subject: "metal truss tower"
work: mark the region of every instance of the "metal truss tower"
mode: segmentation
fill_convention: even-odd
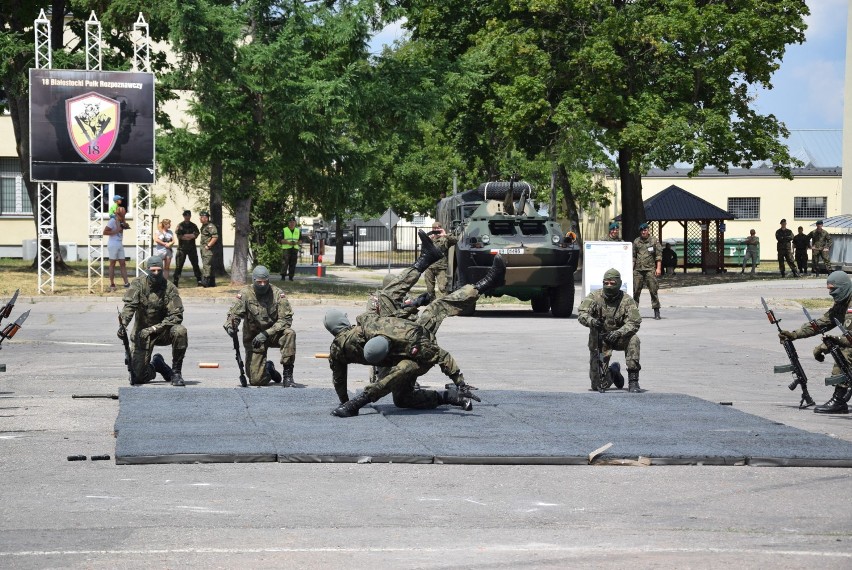
[[[108,196],[107,185],[97,184],[89,184],[89,213],[87,246],[88,288],[89,293],[102,293],[104,289],[104,255],[102,214],[103,202]],[[101,48],[102,28],[93,11],[85,24],[86,70],[102,71],[102,53]]]
[[[143,262],[151,255],[152,247],[152,184],[137,184],[135,193],[136,227],[136,276],[140,275]],[[140,11],[137,21],[133,24],[133,70],[150,73],[151,69],[150,62],[150,42],[149,27]]]

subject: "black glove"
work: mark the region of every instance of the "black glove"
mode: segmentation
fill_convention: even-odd
[[[590,319],[589,324],[590,328],[594,328],[599,330],[603,329],[604,325],[603,321],[599,319]]]
[[[126,327],[124,326],[120,326],[117,332],[117,336],[118,338],[123,340],[127,338],[127,334]]]
[[[622,335],[618,331],[614,331],[606,334],[604,339],[607,344],[613,345],[617,343],[621,339]]]
[[[233,327],[232,323],[228,323],[223,326],[223,327],[225,331],[228,336],[233,336],[235,332],[235,330]]]
[[[465,387],[461,386],[457,386],[459,394],[464,397],[469,398],[478,402],[481,402],[481,398],[477,396],[471,391],[469,386]]]
[[[813,355],[815,359],[819,362],[823,362],[825,359],[825,354],[828,350],[825,344],[821,344],[814,347],[813,351]]]
[[[268,334],[265,332],[261,332],[256,335],[252,341],[252,346],[254,349],[258,349],[264,346],[265,343],[268,338]]]

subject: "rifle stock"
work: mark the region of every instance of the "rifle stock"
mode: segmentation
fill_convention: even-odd
[[[787,386],[793,392],[797,387],[801,387],[802,394],[799,405],[799,409],[805,409],[815,404],[807,388],[807,377],[800,363],[798,354],[792,340],[788,339],[784,339],[782,343],[790,363],[789,365],[775,366],[774,373],[784,373],[791,372],[795,379]],[[780,319],[775,318],[774,311],[769,308],[764,298],[761,296],[761,301],[768,319],[770,323],[775,324],[779,333],[782,331],[780,324]]]
[[[245,373],[243,360],[241,356],[238,335],[238,326],[235,319],[232,319],[232,326],[233,332],[231,335],[236,356],[235,356],[240,373],[239,379],[241,387],[247,387],[248,385]]]
[[[129,374],[130,382],[131,386],[138,385],[137,379],[135,373],[132,362],[132,353],[130,347],[128,333],[127,329],[122,320],[120,311],[117,307],[118,314],[119,330],[123,332],[122,336],[122,340],[125,353],[125,364],[127,367]]]

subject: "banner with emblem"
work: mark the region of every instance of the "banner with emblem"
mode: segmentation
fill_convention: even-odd
[[[155,179],[154,164],[155,143],[154,136],[154,76],[149,73],[30,69],[30,120],[31,176],[34,181],[55,182],[69,181],[101,183],[153,183]]]

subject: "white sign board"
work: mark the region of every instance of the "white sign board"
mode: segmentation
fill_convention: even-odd
[[[605,272],[614,267],[621,273],[622,283],[621,289],[632,296],[633,292],[633,274],[632,243],[627,242],[597,241],[586,241],[584,245],[583,272],[583,285],[584,297],[593,291],[602,288],[602,282]]]

